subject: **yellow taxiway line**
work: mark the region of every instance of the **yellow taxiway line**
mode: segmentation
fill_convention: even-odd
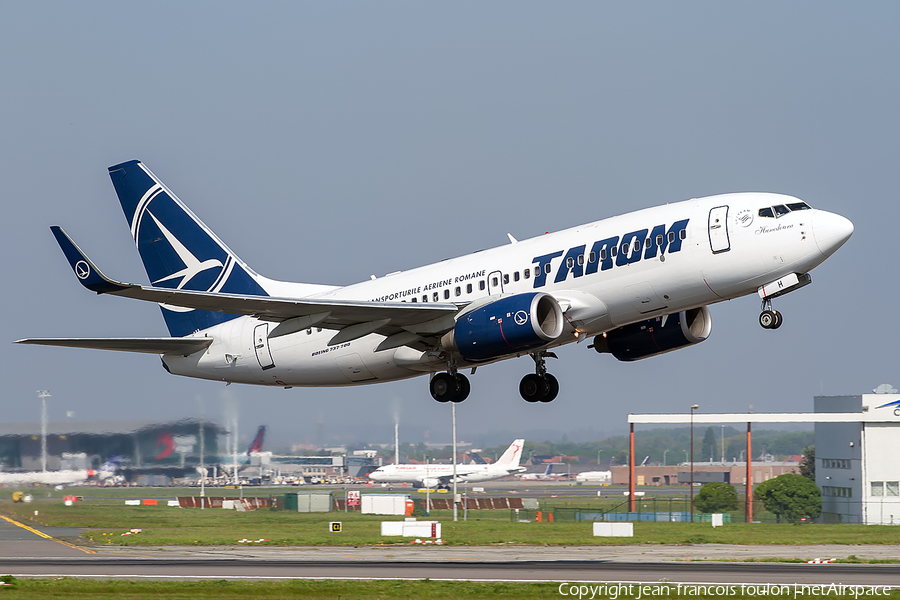
[[[96,552],[53,537],[40,531],[6,516],[0,514],[0,518],[10,523],[35,534],[41,537],[81,551],[90,554],[96,554]]]

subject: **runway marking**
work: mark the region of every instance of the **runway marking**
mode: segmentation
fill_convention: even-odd
[[[10,523],[35,534],[41,537],[81,551],[90,554],[97,554],[95,552],[56,538],[15,520],[0,514],[0,518],[1,518]]]
[[[225,575],[156,575],[134,574],[130,575],[100,574],[36,574],[32,573],[18,574],[13,573],[12,576],[18,578],[82,578],[133,579],[210,580],[302,580],[323,581],[330,580],[353,581],[425,581],[487,583],[532,583],[599,584],[666,585],[658,580],[617,580],[533,579],[479,578],[390,577],[335,576],[331,577],[309,576],[247,576]],[[738,582],[685,582],[667,581],[667,585],[710,586],[724,585],[745,586],[801,586],[810,584],[796,583],[770,584],[755,582],[742,583]],[[900,585],[856,584],[845,584],[852,587],[900,589]]]
[[[347,559],[361,559],[380,560],[384,560],[384,557],[374,556],[343,556],[340,558]],[[462,557],[442,556],[440,560],[476,560],[471,557]]]

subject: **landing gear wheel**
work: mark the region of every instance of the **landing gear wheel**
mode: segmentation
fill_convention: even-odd
[[[539,402],[547,395],[548,389],[547,381],[543,378],[536,374],[528,374],[522,378],[519,388],[520,394],[525,401],[530,402]]]
[[[448,373],[438,373],[430,380],[430,392],[433,398],[439,402],[447,402],[453,400],[459,394],[459,382],[454,376]]]
[[[783,323],[783,317],[781,313],[775,310],[770,311],[775,315],[776,319],[774,324],[770,327],[773,329],[778,329]]]
[[[559,392],[559,381],[552,375],[548,373],[545,376],[547,387],[547,394],[539,401],[546,403],[552,402],[557,396]]]
[[[780,315],[772,310],[764,310],[759,317],[759,322],[761,326],[765,329],[774,329],[778,326],[776,324],[780,325]]]
[[[470,384],[468,378],[461,374],[457,373],[455,376],[458,387],[458,391],[455,397],[450,400],[453,402],[458,403],[464,401],[468,396],[470,392]]]

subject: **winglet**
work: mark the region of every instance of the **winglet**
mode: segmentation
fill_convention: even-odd
[[[60,227],[52,225],[51,230],[80,283],[86,288],[99,294],[104,293],[110,293],[125,290],[131,286],[111,280],[106,277]]]

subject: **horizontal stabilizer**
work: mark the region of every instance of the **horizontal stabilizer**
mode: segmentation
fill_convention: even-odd
[[[70,347],[157,354],[163,354],[174,353],[186,355],[203,350],[213,342],[213,338],[29,338],[18,340],[14,343],[23,344]]]

